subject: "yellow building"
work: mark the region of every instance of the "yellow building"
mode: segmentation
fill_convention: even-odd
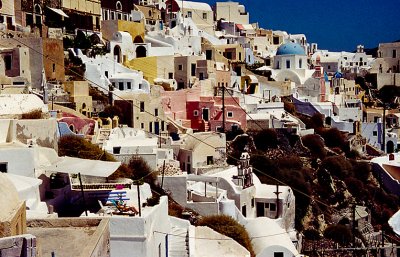
[[[152,56],[154,57],[149,57],[137,58],[126,62],[124,65],[131,69],[136,70],[143,72],[143,76],[150,84],[154,84],[154,80],[157,78],[168,79],[174,79],[174,56]]]
[[[102,34],[104,39],[108,40],[112,40],[114,32],[121,31],[128,32],[132,37],[132,39],[134,43],[144,43],[145,30],[145,26],[144,21],[143,19],[138,22],[134,21],[118,20],[104,20],[101,22],[102,30],[101,28]]]
[[[76,29],[86,30],[93,31],[100,31],[101,9],[101,0],[62,0],[61,6],[63,10],[68,16],[66,20],[66,27],[67,31],[72,32]]]
[[[0,238],[26,234],[26,218],[25,203],[19,199],[18,193],[16,189],[10,179],[8,179],[6,174],[0,173],[0,231]]]
[[[158,86],[152,86],[150,93],[138,93],[126,94],[123,96],[124,100],[115,99],[114,104],[120,107],[125,110],[125,114],[131,115],[131,117],[128,117],[128,125],[134,127],[132,128],[141,129],[152,134],[158,135],[167,131],[166,117],[162,107],[161,97],[162,87]],[[129,111],[128,108],[133,108]]]
[[[69,93],[71,101],[75,102],[75,110],[89,117],[90,117],[93,110],[92,98],[89,94],[89,85],[87,81],[69,81],[64,83],[64,87],[65,91]]]

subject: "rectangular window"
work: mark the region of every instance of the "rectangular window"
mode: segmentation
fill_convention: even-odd
[[[204,12],[203,15],[203,20],[207,20],[207,13]]]
[[[206,60],[211,60],[212,58],[212,50],[206,50]]]
[[[274,257],[284,257],[284,253],[282,252],[274,252]]]
[[[122,147],[113,147],[113,154],[120,154],[121,148]]]
[[[120,91],[124,90],[124,83],[122,82],[117,83],[119,84],[119,90],[122,90]]]
[[[274,203],[270,203],[269,206],[270,211],[276,211],[276,204]]]
[[[178,66],[178,70],[183,70],[183,65],[179,64]]]
[[[165,122],[163,121],[161,121],[161,130],[164,131],[165,129]]]
[[[192,12],[190,11],[187,12],[187,17],[192,18]]]
[[[254,208],[255,204],[255,200],[253,197],[251,200],[251,207]]]
[[[115,20],[115,12],[111,11],[111,20]]]
[[[227,117],[230,118],[234,117],[233,116],[233,112],[232,111],[228,111],[227,113]]]
[[[144,123],[141,123],[141,129],[144,129]]]
[[[145,110],[145,103],[144,102],[140,102],[140,112],[144,112]]]
[[[196,74],[196,64],[192,63],[191,66],[191,76],[195,76]]]
[[[127,82],[127,89],[132,89],[131,82]]]
[[[168,77],[169,79],[173,79],[173,73],[171,72],[172,73],[168,73]]]
[[[290,69],[291,63],[290,65],[290,60],[286,60],[286,68],[289,69]]]
[[[246,217],[246,205],[243,205],[241,209],[243,210],[241,210],[244,217]]]
[[[139,89],[142,89],[142,83],[139,83]]]
[[[373,131],[373,136],[377,136],[377,131]]]
[[[149,132],[152,133],[153,131],[153,129],[152,122],[149,122]]]
[[[397,53],[396,49],[393,49],[392,54],[392,58],[396,58],[397,54]]]
[[[109,72],[107,71],[105,71],[105,77],[108,78],[109,74]]]
[[[8,163],[0,163],[0,172],[3,173],[7,173],[8,171]]]
[[[5,66],[5,70],[11,70],[12,66],[12,56],[10,55],[5,55],[4,58]]]
[[[190,156],[187,156],[187,160],[189,163],[191,159]]]
[[[154,115],[157,116],[158,116],[158,111],[157,107],[154,111]]]
[[[213,156],[207,156],[207,165],[213,165],[214,163]]]

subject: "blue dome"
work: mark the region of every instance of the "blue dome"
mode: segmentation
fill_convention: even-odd
[[[276,55],[305,55],[305,52],[302,46],[296,43],[289,42],[289,43],[282,44],[278,49]]]

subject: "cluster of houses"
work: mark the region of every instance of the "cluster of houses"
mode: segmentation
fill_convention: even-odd
[[[385,85],[400,85],[400,43],[381,43],[376,57],[366,54],[362,45],[354,52],[334,52],[318,49],[317,44],[308,43],[305,35],[264,29],[251,22],[246,7],[237,2],[217,2],[212,8],[208,3],[174,0],[1,0],[0,7],[0,203],[8,208],[0,208],[0,246],[10,244],[14,247],[0,247],[0,256],[37,256],[36,241],[45,256],[159,256],[250,256],[249,252],[235,241],[207,228],[192,226],[188,221],[168,216],[168,198],[164,196],[154,204],[150,187],[125,177],[114,181],[108,179],[122,163],[127,164],[133,158],[142,158],[153,171],[163,174],[159,181],[177,203],[204,216],[218,214],[229,215],[245,227],[249,234],[257,257],[301,256],[301,236],[295,229],[295,198],[291,187],[262,184],[249,166],[250,155],[244,151],[236,166],[227,165],[226,131],[257,130],[271,128],[301,135],[313,133],[301,120],[284,109],[283,97],[289,97],[299,113],[309,116],[319,113],[324,115],[327,124],[349,134],[351,148],[363,154],[368,146],[391,154],[398,149],[400,114],[395,110],[384,111],[362,104],[371,98],[354,79],[369,74],[378,90]],[[66,134],[83,137],[115,157],[117,162],[90,160],[57,155],[58,139]],[[399,194],[398,166],[392,158],[390,169],[379,158],[376,162],[393,192]],[[49,232],[58,230],[66,233],[65,237],[78,244],[82,251],[61,242],[66,241]],[[98,209],[76,214],[73,207],[81,204],[98,205]],[[101,114],[113,108],[121,112],[118,116],[100,118]],[[67,213],[76,218],[59,218],[58,213]],[[83,226],[94,232],[80,235]],[[34,112],[39,113],[40,118],[31,119]],[[81,235],[81,243],[73,241]]]

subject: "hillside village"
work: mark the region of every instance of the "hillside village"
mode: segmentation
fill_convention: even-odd
[[[316,43],[308,42],[306,35],[268,29],[250,22],[250,14],[240,2],[216,2],[213,6],[202,2],[165,0],[0,0],[0,204],[0,256],[39,257],[43,256],[160,257],[240,256],[259,257],[328,256],[398,256],[400,252],[400,160],[398,139],[400,134],[400,42],[382,42],[375,51],[358,44],[354,52],[321,50]]]

